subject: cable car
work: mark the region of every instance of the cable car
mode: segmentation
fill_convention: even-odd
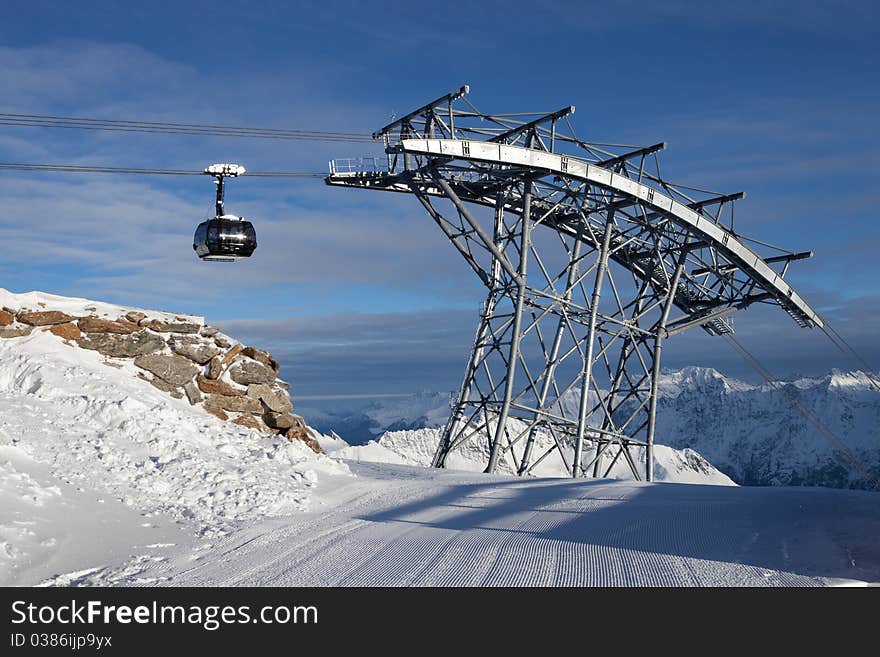
[[[233,261],[237,259],[250,257],[253,253],[257,246],[255,229],[251,223],[233,215],[223,215],[200,223],[195,231],[193,248],[201,260],[212,261]]]
[[[238,216],[223,213],[224,177],[236,177],[245,173],[244,167],[236,164],[214,164],[205,169],[204,173],[214,177],[217,188],[215,208],[215,217],[199,224],[194,234],[193,248],[200,259],[207,261],[233,261],[251,256],[257,246],[256,233],[252,223]]]

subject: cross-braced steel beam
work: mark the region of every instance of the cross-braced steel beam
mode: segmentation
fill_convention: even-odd
[[[660,177],[657,154],[666,144],[643,147],[591,143],[577,137],[568,119],[574,107],[548,113],[491,115],[481,113],[467,101],[465,86],[390,124],[375,134],[386,142],[388,170],[344,170],[332,163],[327,184],[413,194],[488,289],[460,389],[432,462],[435,467],[450,466],[464,450],[485,463],[486,472],[503,471],[524,475],[607,476],[621,463],[638,479],[652,479],[661,355],[664,341],[698,325],[714,336],[732,331],[731,314],[754,303],[778,304],[802,326],[822,325],[817,313],[782,279],[790,263],[806,256],[779,249],[761,256],[733,230],[732,204],[745,194],[721,194],[673,184]]]

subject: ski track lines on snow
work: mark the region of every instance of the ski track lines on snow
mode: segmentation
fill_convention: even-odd
[[[174,585],[335,585],[339,586],[648,585],[816,586],[829,576],[877,581],[880,564],[877,547],[880,516],[873,494],[863,492],[768,488],[760,489],[601,481],[527,480],[449,472],[412,478],[412,466],[352,466],[359,475],[350,485],[349,500],[319,512],[268,520],[219,540],[197,565],[180,558],[147,565],[139,575],[141,582],[158,581]],[[844,508],[850,516],[840,521]],[[861,561],[860,571],[851,562]]]

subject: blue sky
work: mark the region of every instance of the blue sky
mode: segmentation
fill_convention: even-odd
[[[0,111],[369,132],[397,115],[467,82],[471,100],[484,111],[548,111],[574,103],[577,131],[593,140],[651,144],[665,139],[664,173],[679,181],[728,192],[749,192],[736,210],[739,230],[794,250],[815,250],[815,259],[793,265],[790,280],[875,365],[878,359],[880,223],[876,217],[880,102],[877,80],[879,23],[876,2],[785,3],[609,2],[351,3],[51,2],[7,0],[0,30]],[[261,244],[253,260],[230,267],[196,262],[190,247],[193,227],[210,211],[212,188],[209,180],[1,173],[0,178],[0,286],[17,291],[34,289],[196,313],[278,353],[296,393],[305,396],[396,393],[456,387],[459,381],[483,290],[413,198],[327,188],[318,181],[240,179],[229,186],[227,207],[256,221]],[[213,161],[237,161],[254,170],[324,171],[328,158],[380,152],[370,144],[326,144],[84,132],[0,126],[0,161],[198,169]],[[816,332],[800,331],[784,314],[753,310],[736,320],[741,339],[781,375],[854,367]],[[709,364],[736,376],[748,373],[736,355],[704,335],[667,345],[666,365]]]

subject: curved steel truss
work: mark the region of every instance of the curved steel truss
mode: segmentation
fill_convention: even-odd
[[[391,123],[373,135],[385,141],[387,161],[333,160],[327,184],[413,194],[488,289],[464,379],[433,463],[439,468],[449,464],[458,450],[476,450],[485,460],[487,473],[502,469],[523,475],[555,472],[561,464],[571,476],[604,476],[622,459],[639,479],[643,475],[637,461],[645,460],[644,478],[652,480],[658,379],[664,339],[698,326],[714,336],[732,332],[732,314],[754,303],[779,305],[802,327],[822,326],[821,317],[783,280],[791,263],[813,254],[791,252],[740,236],[734,228],[734,204],[746,194],[723,194],[672,183],[661,177],[658,154],[666,144],[643,147],[594,143],[578,138],[569,120],[574,106],[548,113],[487,115],[467,101],[465,86]]]

